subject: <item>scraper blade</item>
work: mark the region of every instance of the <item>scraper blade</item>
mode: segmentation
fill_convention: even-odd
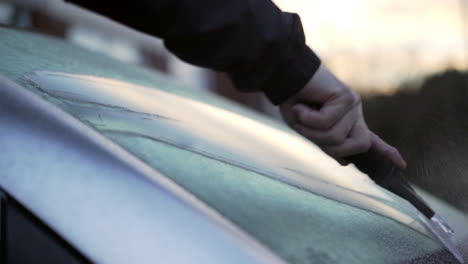
[[[458,249],[453,241],[452,237],[453,235],[453,231],[448,225],[440,216],[436,214],[428,220],[428,219],[420,213],[419,217],[426,226],[444,245],[451,253],[460,263],[465,263],[463,257],[461,253]]]
[[[373,148],[367,152],[346,158],[351,162],[354,163],[356,167],[369,176],[377,184],[401,197],[411,203],[421,214],[422,221],[426,226],[434,235],[460,263],[464,263],[463,257],[458,249],[452,239],[453,231],[445,221],[429,207],[425,201],[420,197],[402,175],[402,171],[393,164],[393,162],[378,153]]]

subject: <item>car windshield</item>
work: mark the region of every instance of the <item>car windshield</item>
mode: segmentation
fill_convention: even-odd
[[[341,168],[313,145],[290,133],[241,116],[237,114],[190,99],[158,90],[101,78],[48,72],[37,72],[27,76],[42,95],[91,126],[182,186],[292,263],[307,263],[312,259],[324,262],[346,260],[352,263],[370,262],[385,259],[400,261],[411,259],[440,250],[440,245],[429,237],[417,219],[416,211],[398,198],[377,187],[368,178],[351,168]],[[337,247],[367,248],[370,252],[365,258],[347,255],[355,250],[339,251]],[[388,246],[389,241],[399,242]]]
[[[58,106],[98,131],[177,183],[236,224],[291,263],[329,262],[346,263],[380,263],[384,260],[394,263],[427,256],[441,249],[441,245],[430,237],[417,218],[417,212],[406,202],[376,186],[363,175],[352,168],[342,168],[328,158],[313,145],[292,135],[287,129],[255,113],[216,97],[182,88],[176,82],[143,68],[118,62],[105,56],[84,50],[65,43],[33,34],[0,28],[0,73]],[[458,235],[466,235],[466,216],[463,223],[452,225]],[[227,115],[239,121],[235,124],[227,121]],[[430,203],[442,209],[447,209],[447,205]],[[447,211],[447,215],[457,215],[452,211]],[[51,72],[32,72],[44,69]]]

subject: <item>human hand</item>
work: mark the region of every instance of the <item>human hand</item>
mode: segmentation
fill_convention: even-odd
[[[325,152],[337,160],[340,164],[345,165],[350,164],[345,158],[350,156],[368,151],[372,147],[379,153],[391,160],[398,168],[406,168],[406,163],[397,149],[389,145],[368,129],[363,116],[361,99],[359,95],[335,77],[327,68],[322,65],[313,76],[302,90],[280,105],[280,111],[286,123],[292,128],[300,134],[315,143]]]

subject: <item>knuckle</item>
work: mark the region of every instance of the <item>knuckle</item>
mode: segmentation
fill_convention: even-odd
[[[308,123],[309,119],[309,116],[307,111],[302,110],[298,112],[298,120],[303,123]]]
[[[321,130],[329,130],[334,124],[333,120],[329,117],[320,115],[313,115],[310,113],[306,111],[302,112],[298,115],[298,121],[305,125],[309,127],[312,127]]]
[[[359,152],[364,152],[368,151],[371,147],[371,142],[370,138],[366,137],[368,138],[363,138],[359,143],[357,146],[358,153]]]
[[[334,125],[335,121],[329,116],[327,117],[323,120],[323,125],[325,129],[329,129]]]
[[[345,135],[341,133],[333,133],[329,135],[328,140],[330,144],[335,145],[340,145],[344,143],[346,139],[346,135]]]
[[[334,120],[329,116],[325,116],[315,121],[316,125],[319,129],[329,130],[334,124]]]
[[[354,105],[359,105],[361,102],[361,98],[359,94],[352,90],[346,90],[344,93],[344,98],[345,102],[349,105],[356,106]]]

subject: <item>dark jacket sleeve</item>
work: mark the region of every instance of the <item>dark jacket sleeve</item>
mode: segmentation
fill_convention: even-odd
[[[321,61],[306,45],[300,18],[295,14],[283,12],[269,0],[145,0],[136,1],[119,0],[66,0],[101,14],[140,31],[162,38],[167,48],[182,60],[197,65],[228,73],[233,82],[240,91],[263,91],[274,104],[280,104],[303,87],[319,67]]]

